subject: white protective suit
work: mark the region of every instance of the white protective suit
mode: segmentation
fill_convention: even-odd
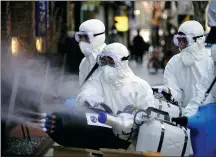
[[[100,66],[101,71],[95,77],[91,77],[81,89],[81,90],[77,97],[77,104],[82,105],[86,100],[92,107],[99,107],[99,103],[104,103],[109,106],[112,110],[115,115],[118,111],[122,111],[128,105],[134,105],[142,109],[146,109],[148,107],[154,107],[154,99],[153,92],[149,84],[145,81],[134,75],[134,74],[131,70],[128,65],[128,60],[121,59],[129,56],[129,52],[125,46],[119,43],[113,43],[106,46],[103,50],[101,56],[108,56],[112,57],[115,63],[115,67],[109,66],[111,65]]]
[[[214,64],[209,65],[208,69],[202,77],[199,83],[197,83],[196,88],[196,96],[191,100],[187,106],[184,111],[184,116],[190,116],[196,113],[199,106],[200,105],[202,105],[210,103],[216,102],[216,85],[214,85],[210,92],[210,93],[207,98],[206,101],[201,104],[201,100],[202,101],[204,97],[206,92],[210,86],[216,75],[216,39],[213,37],[216,37],[216,33],[215,35],[212,30],[210,33],[213,33],[208,37],[212,38],[212,37],[214,38],[214,42],[212,43],[211,50],[211,55],[214,61]],[[211,1],[209,6],[208,13],[208,25],[211,27],[216,27],[216,1]],[[213,40],[208,40],[211,41]]]
[[[92,33],[93,35],[95,34],[100,34],[100,35],[94,36],[90,43],[82,42],[84,41],[79,42],[79,46],[82,52],[85,56],[82,60],[79,67],[79,84],[81,85],[86,77],[89,73],[95,64],[97,55],[101,53],[102,49],[106,46],[105,41],[105,27],[103,23],[100,20],[96,19],[91,19],[84,22],[80,25],[79,30],[81,32]],[[98,68],[92,75],[92,76],[96,74],[98,72]],[[99,33],[104,33],[102,34]]]
[[[183,33],[187,36],[188,46],[185,48],[181,50],[180,54],[178,54],[172,57],[168,63],[165,68],[164,77],[164,86],[169,88],[173,98],[181,104],[181,107],[185,108],[189,102],[196,94],[196,85],[198,81],[199,81],[201,77],[213,63],[212,59],[207,52],[207,51],[204,46],[204,42],[205,38],[201,36],[204,35],[204,31],[202,26],[199,22],[195,21],[188,21],[184,23],[179,27],[178,32],[182,32]],[[195,41],[193,37],[197,37]],[[166,90],[162,90],[166,92],[168,91]],[[167,88],[162,88],[165,89]]]

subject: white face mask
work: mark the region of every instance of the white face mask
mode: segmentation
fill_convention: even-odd
[[[101,67],[102,69],[103,77],[105,82],[109,84],[113,84],[117,81],[118,77],[118,74],[117,69],[108,65]]]
[[[211,54],[212,58],[214,61],[215,63],[216,61],[216,44],[213,44],[211,47]]]
[[[79,46],[82,52],[85,56],[90,56],[88,55],[92,54],[92,47],[89,43],[81,42],[80,41]]]
[[[183,65],[189,66],[193,65],[193,64],[195,60],[195,59],[191,51],[191,46],[190,46],[182,50],[181,49],[181,54],[182,62],[185,64]]]
[[[193,63],[197,60],[203,59],[206,55],[207,57],[207,53],[202,50],[204,50],[203,48],[205,47],[200,46],[197,42],[192,44],[186,48],[182,50],[181,51],[182,63],[183,61],[184,65],[189,66],[193,65]]]

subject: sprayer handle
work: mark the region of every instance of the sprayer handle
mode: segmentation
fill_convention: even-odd
[[[170,121],[170,117],[168,112],[163,111],[153,107],[148,107],[146,110],[147,114],[150,115],[152,111],[153,112],[158,113],[165,116],[164,118],[166,121]]]
[[[167,101],[171,101],[172,95],[169,93],[167,93],[163,91],[161,93]],[[153,92],[154,93],[158,93],[158,88],[152,88]]]
[[[173,99],[172,101],[172,94],[164,92],[163,90],[161,93],[165,99],[167,101],[174,105],[179,107],[179,106],[178,102]],[[154,93],[158,93],[158,88],[152,88],[153,92]]]

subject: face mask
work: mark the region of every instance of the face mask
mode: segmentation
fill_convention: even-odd
[[[186,48],[182,50],[181,51],[181,57],[182,61],[185,66],[189,66],[193,65],[193,64],[195,60],[195,59],[191,51],[191,46]]]
[[[211,47],[211,54],[212,58],[214,61],[215,63],[216,61],[216,44],[213,44]]]
[[[90,56],[88,55],[92,54],[92,48],[90,44],[89,43],[81,42],[80,41],[79,46],[80,48],[82,53],[86,56]]]
[[[208,54],[204,51],[202,50],[204,50],[202,44],[200,44],[197,42],[192,44],[186,48],[182,50],[181,51],[182,63],[183,61],[184,65],[189,66],[193,65],[193,63],[197,60],[199,60],[205,58],[207,55]]]
[[[103,77],[106,83],[111,84],[115,83],[116,82],[118,78],[118,74],[117,69],[108,65],[101,67],[102,69]]]

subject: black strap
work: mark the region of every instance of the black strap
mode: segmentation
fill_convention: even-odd
[[[202,105],[208,96],[216,81],[216,75],[210,86],[206,92],[204,98],[201,103]]]
[[[90,77],[98,67],[99,66],[97,62],[96,63],[87,76],[81,85],[82,87],[85,83]]]
[[[196,42],[198,38],[205,36],[203,35],[199,35],[201,36],[197,36],[193,37],[193,40]]]
[[[164,138],[165,130],[163,122],[159,120],[161,124],[161,128],[162,127],[160,139],[157,151],[158,152],[162,151],[161,150]]]
[[[206,93],[209,94],[216,81],[216,77],[215,77],[212,83]]]
[[[105,33],[106,32],[104,32],[100,33],[94,34],[94,37]]]
[[[183,116],[182,115],[182,109],[183,108],[179,107],[179,117]]]
[[[134,129],[135,128],[131,128],[131,132],[129,133],[125,133],[123,129],[122,131],[122,135],[129,135],[128,139],[126,140],[128,143],[131,138],[134,132],[138,130],[138,128]]]
[[[122,61],[127,60],[128,60],[130,56],[129,55],[125,57],[122,57],[121,59]]]
[[[101,103],[100,106],[102,106],[105,110],[107,113],[113,114],[113,112],[111,108],[105,104],[103,103]]]
[[[182,152],[181,157],[184,157],[186,150],[188,142],[188,137],[187,132],[184,128],[183,130],[185,135],[185,138]]]

